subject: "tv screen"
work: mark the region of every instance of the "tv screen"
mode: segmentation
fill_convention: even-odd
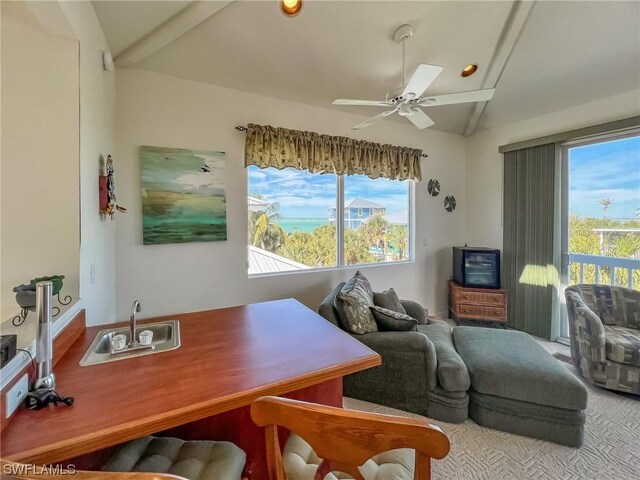
[[[492,249],[483,247],[453,247],[453,273],[454,281],[463,287],[488,288],[500,288],[500,251],[496,249]]]

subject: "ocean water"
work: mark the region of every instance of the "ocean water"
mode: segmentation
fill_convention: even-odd
[[[282,218],[279,222],[280,226],[288,233],[301,232],[311,232],[316,228],[328,224],[328,219],[324,218]]]

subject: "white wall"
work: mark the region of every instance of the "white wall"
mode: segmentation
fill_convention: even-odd
[[[108,45],[94,11],[91,2],[71,2],[65,1],[60,4],[75,35],[80,43],[80,191],[81,217],[80,270],[80,294],[87,313],[87,324],[92,325],[113,322],[115,317],[115,222],[101,218],[99,212],[98,179],[100,158],[115,153],[115,72],[106,72],[102,70],[101,51],[108,51]],[[95,264],[94,283],[91,282],[91,264]],[[118,157],[114,156],[116,173],[120,163]]]
[[[78,41],[50,35],[27,13],[4,4],[2,19],[2,90],[2,149],[1,212],[2,226],[1,245],[0,320],[5,320],[19,311],[12,288],[38,276],[57,274],[65,274],[63,294],[78,297],[79,246],[80,234],[78,199],[79,114]]]
[[[616,120],[640,115],[640,90],[635,90],[594,102],[562,110],[502,127],[481,131],[467,139],[466,186],[467,198],[466,229],[469,245],[502,248],[502,184],[503,156],[497,152],[499,146]]]
[[[118,321],[126,319],[133,299],[139,299],[143,307],[143,317],[206,309],[290,297],[294,297],[314,309],[336,283],[351,276],[356,269],[294,274],[249,279],[247,275],[247,181],[243,163],[244,134],[234,130],[234,126],[251,122],[337,135],[351,136],[378,142],[422,148],[430,157],[423,161],[423,182],[416,187],[416,264],[366,268],[366,273],[376,290],[394,287],[402,297],[420,301],[433,312],[446,310],[446,282],[451,270],[450,247],[465,242],[465,138],[432,130],[418,131],[410,124],[383,121],[361,132],[350,132],[350,127],[363,120],[360,116],[278,100],[134,69],[119,69],[117,80],[117,144],[116,157],[118,201],[130,210],[117,218],[116,249],[116,308]],[[227,187],[228,241],[222,242],[142,246],[140,181],[138,150],[139,145],[149,145],[225,151],[227,155],[226,179]],[[443,188],[440,197],[430,199],[425,191],[428,178],[439,178]],[[451,193],[457,197],[458,207],[454,213],[447,213],[443,207],[444,196]],[[427,238],[428,246],[423,246],[423,238]]]

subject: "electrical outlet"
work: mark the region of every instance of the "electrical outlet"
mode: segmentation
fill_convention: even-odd
[[[428,246],[428,242],[427,238],[423,238],[423,246]]]
[[[90,283],[93,284],[95,283],[96,267],[96,263],[92,263],[90,266]]]
[[[6,418],[10,417],[24,400],[28,392],[28,375],[24,374],[20,380],[14,384],[14,386],[7,392],[5,397],[6,413]]]

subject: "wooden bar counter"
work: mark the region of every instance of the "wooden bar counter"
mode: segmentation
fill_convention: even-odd
[[[73,407],[54,406],[38,411],[20,410],[2,432],[0,450],[1,458],[26,463],[46,464],[69,461],[93,452],[108,451],[108,447],[148,434],[165,431],[189,439],[232,440],[247,452],[247,477],[260,479],[264,471],[264,438],[261,430],[252,423],[248,413],[248,406],[261,395],[276,395],[339,406],[342,401],[342,376],[381,364],[378,355],[295,300],[288,299],[250,305],[143,320],[140,324],[172,319],[180,320],[181,347],[172,351],[80,368],[79,362],[98,331],[113,325],[88,328],[68,350],[55,367],[58,394],[76,397]],[[87,464],[86,459],[82,468],[101,467]]]

